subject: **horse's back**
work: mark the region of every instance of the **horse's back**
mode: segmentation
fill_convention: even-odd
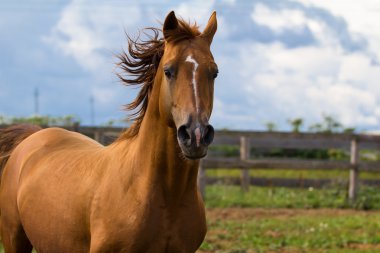
[[[76,171],[88,169],[82,166],[81,160],[91,160],[94,153],[101,153],[103,146],[97,142],[84,135],[59,128],[46,128],[31,135],[21,142],[13,151],[4,169],[2,180],[2,185],[8,181],[4,178],[11,176],[21,183],[23,180],[36,174],[46,173],[51,174],[63,168],[63,172],[70,170]]]
[[[51,151],[55,150],[73,148],[78,150],[83,149],[99,148],[103,146],[91,138],[76,132],[69,131],[61,128],[47,128],[33,134],[23,141],[20,145],[27,146],[33,148],[47,148],[46,151]]]
[[[102,157],[103,146],[91,139],[83,135],[58,128],[48,128],[35,133],[27,138],[15,148],[4,169],[2,177],[0,198],[2,211],[2,218],[19,221],[32,243],[38,248],[38,244],[46,242],[39,242],[37,238],[44,238],[48,241],[54,241],[56,245],[51,245],[53,250],[58,244],[79,247],[88,245],[89,227],[87,214],[90,207],[94,186],[98,185],[102,172],[95,167],[107,159]],[[78,234],[77,241],[63,241],[70,237],[65,233]],[[4,209],[5,204],[10,206]],[[57,221],[52,224],[52,220]]]

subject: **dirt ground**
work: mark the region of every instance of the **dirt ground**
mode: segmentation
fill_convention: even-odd
[[[368,215],[376,213],[380,214],[380,211],[361,211],[349,209],[275,209],[253,208],[211,208],[213,209],[208,209],[206,214],[208,219],[214,220],[218,219],[239,220],[244,220],[252,218],[258,219],[261,218],[271,218],[286,219],[290,217],[299,216],[341,216],[362,215]]]

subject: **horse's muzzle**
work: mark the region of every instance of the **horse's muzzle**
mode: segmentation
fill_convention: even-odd
[[[193,125],[186,124],[179,127],[177,131],[177,135],[178,141],[184,155],[188,158],[193,160],[202,158],[202,157],[206,156],[208,147],[212,142],[214,138],[214,129],[211,125],[207,124],[199,125],[201,124]]]

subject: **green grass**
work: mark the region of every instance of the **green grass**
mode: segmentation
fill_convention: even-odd
[[[349,175],[349,171],[341,170],[300,170],[278,169],[251,169],[249,172],[251,177],[270,178],[289,178],[320,179],[326,179],[324,178],[333,179],[339,179],[348,180]],[[235,177],[239,177],[241,170],[239,169],[207,169],[206,172],[206,176],[215,177],[224,177],[228,176]],[[360,174],[360,179],[380,179],[380,173],[362,172]]]
[[[209,230],[205,242],[202,244],[200,252],[225,252],[234,253],[270,252],[380,252],[380,213],[351,212],[345,215],[338,212],[321,210],[321,212],[312,212],[312,214],[305,212],[289,214],[276,214],[276,212],[268,212],[268,215],[257,215],[253,214],[246,218],[242,217],[236,218],[232,217],[228,217],[228,214],[220,215],[209,215],[208,222]]]
[[[232,186],[215,185],[206,187],[206,195],[205,199],[206,207],[211,208],[219,207],[222,208],[228,207],[275,208],[353,208],[366,210],[373,209],[380,209],[380,190],[376,187],[361,187],[356,202],[349,204],[347,198],[347,190],[341,187],[320,189],[310,188],[306,189],[275,187],[250,187],[248,192],[242,192],[239,186]]]
[[[207,209],[208,231],[206,238],[198,253],[264,253],[271,252],[300,253],[342,253],[380,252],[380,212],[370,212],[347,210],[323,209],[315,210],[293,209],[258,209],[237,208],[233,209]],[[3,251],[0,245],[0,253]]]
[[[354,208],[363,210],[374,209],[380,209],[380,189],[375,187],[361,187],[357,201],[352,204],[347,204],[346,189],[339,187],[320,189],[303,189],[259,187],[250,187],[249,192],[244,192],[237,186],[212,185],[206,187],[206,196],[205,201],[207,210],[209,232],[199,252],[206,253],[226,253],[281,252],[293,253],[356,252],[380,252],[380,211],[358,211],[348,208]],[[213,214],[214,210],[221,210],[219,215]],[[249,210],[253,210],[253,214],[249,216]],[[0,253],[4,252],[0,245]]]
[[[380,209],[380,193],[379,188],[361,186],[357,201],[352,204],[347,203],[346,190],[340,187],[321,189],[303,189],[259,187],[250,187],[249,192],[244,192],[237,186],[229,186],[215,185],[206,187],[206,195],[205,202],[208,209],[208,220],[209,232],[200,252],[236,253],[269,252],[300,252],[304,253],[321,252],[380,252],[380,211],[360,211],[354,210]],[[260,210],[259,214],[247,215],[245,210]],[[214,209],[222,210],[223,215],[210,215]],[[231,210],[236,214],[230,215]],[[286,210],[285,215],[280,213]]]

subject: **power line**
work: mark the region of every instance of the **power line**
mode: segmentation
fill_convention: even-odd
[[[39,92],[38,87],[36,87],[34,93],[34,103],[35,115],[38,116],[39,114]]]
[[[95,124],[95,113],[94,102],[94,98],[91,94],[90,101],[90,109],[91,125],[94,126]]]

